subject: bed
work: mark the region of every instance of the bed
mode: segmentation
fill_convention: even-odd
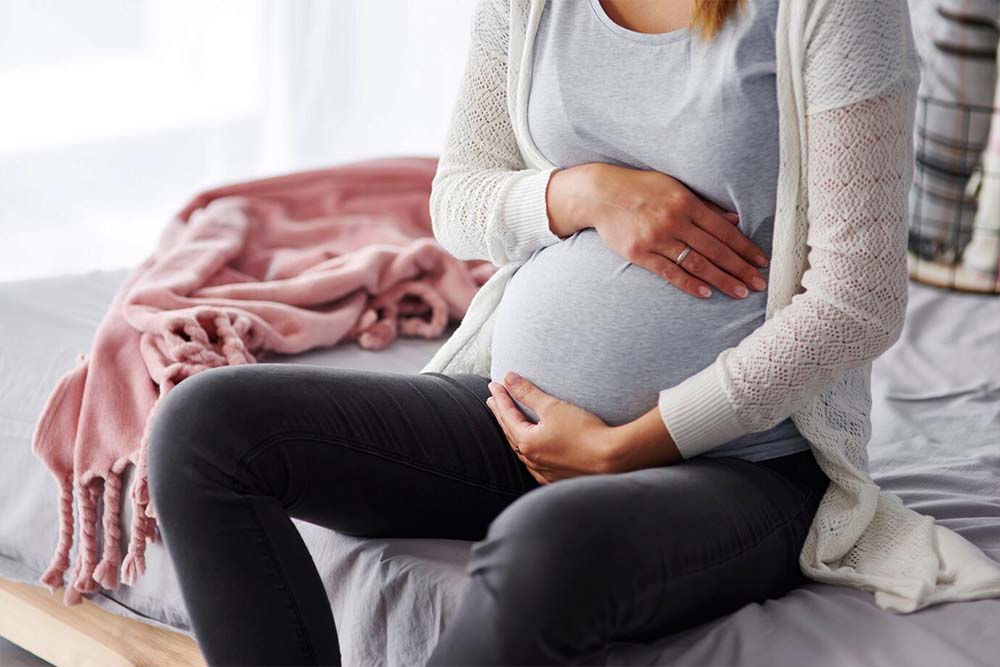
[[[92,603],[59,610],[62,601],[35,582],[50,560],[56,541],[56,484],[31,451],[32,426],[56,380],[73,365],[77,352],[85,351],[126,270],[0,284],[0,616],[0,633],[56,664],[82,664],[74,652],[95,641],[123,664],[200,661],[170,562],[160,542],[148,545],[146,573],[133,588],[125,585],[90,596]],[[1000,298],[949,292],[913,283],[907,323],[900,341],[874,364],[873,440],[869,448],[873,478],[914,509],[933,516],[1000,561]],[[612,643],[604,656],[607,665],[649,665],[654,664],[778,666],[787,665],[995,665],[1000,663],[1000,599],[945,604],[905,616],[878,609],[868,593],[811,582],[778,600],[748,605],[729,615],[648,644]],[[424,662],[458,603],[470,541],[354,538],[294,520],[321,571],[340,634],[344,665],[416,665]],[[416,372],[444,340],[402,339],[386,350],[373,353],[348,344],[272,361]],[[56,623],[77,625],[71,638],[57,628]],[[124,504],[123,531],[131,525],[130,504]],[[104,620],[91,623],[80,620],[87,613]],[[128,489],[131,468],[123,480]]]

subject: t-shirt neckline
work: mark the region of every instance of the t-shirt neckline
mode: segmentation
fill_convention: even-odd
[[[597,18],[602,22],[607,29],[619,36],[632,41],[650,44],[660,44],[683,40],[690,36],[690,27],[686,26],[664,33],[644,33],[625,28],[610,18],[601,4],[600,0],[589,0],[592,9]]]

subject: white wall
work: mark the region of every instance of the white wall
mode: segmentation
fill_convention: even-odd
[[[150,253],[165,221],[197,191],[223,183],[370,157],[439,154],[466,57],[473,1],[457,0],[0,0],[0,281],[133,265]]]

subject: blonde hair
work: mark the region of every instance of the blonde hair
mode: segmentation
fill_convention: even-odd
[[[715,37],[722,29],[726,21],[738,5],[742,10],[745,0],[695,0],[692,15],[692,21],[691,25],[703,39],[709,40]]]

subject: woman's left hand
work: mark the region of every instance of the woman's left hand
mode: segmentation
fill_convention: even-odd
[[[542,484],[576,476],[615,472],[611,463],[619,432],[591,412],[546,393],[529,381],[513,372],[504,375],[504,384],[493,382],[488,385],[492,395],[487,403],[506,435],[510,445],[535,479]],[[510,397],[513,396],[537,414],[539,418],[537,425],[528,420]]]

